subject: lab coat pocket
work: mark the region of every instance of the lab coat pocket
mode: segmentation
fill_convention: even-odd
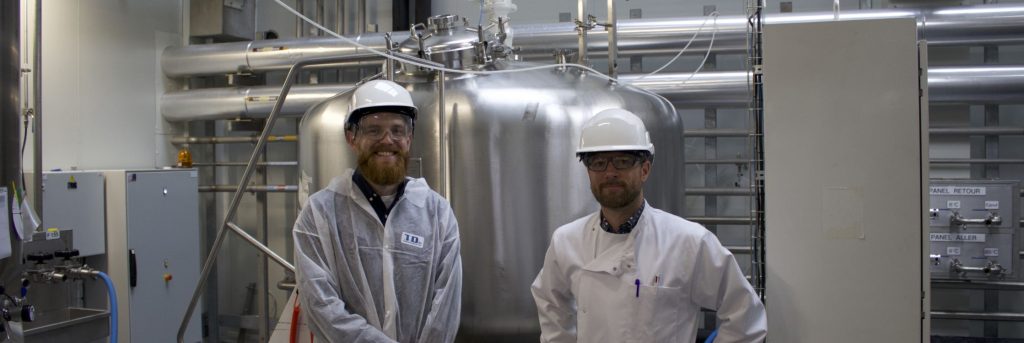
[[[640,326],[640,332],[644,332],[644,341],[653,342],[683,342],[681,335],[684,330],[679,319],[684,295],[680,288],[673,287],[640,286],[640,304],[636,317]]]

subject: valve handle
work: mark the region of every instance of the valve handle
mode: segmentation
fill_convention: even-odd
[[[75,249],[70,249],[72,250],[62,250],[54,252],[55,257],[63,258],[64,260],[68,260],[74,257],[80,256],[80,254],[79,250]]]
[[[51,253],[31,253],[26,256],[27,260],[32,261],[38,263],[42,263],[48,260],[52,260],[55,256]]]

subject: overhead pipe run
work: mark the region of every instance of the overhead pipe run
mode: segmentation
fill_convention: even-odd
[[[1024,66],[970,66],[966,67],[944,67],[930,68],[928,75],[929,93],[929,101],[944,103],[1002,104],[1013,104],[1022,102],[1020,94],[1024,94],[1024,84],[1020,81],[1024,80]],[[1000,90],[1004,90],[1017,94],[1015,95],[1005,94]]]
[[[298,185],[248,185],[243,192],[264,193],[294,193],[298,191]],[[238,185],[206,185],[197,187],[199,192],[236,192],[238,189]]]
[[[1024,135],[1024,127],[941,127],[937,128],[929,128],[930,135],[957,136],[980,135],[987,135],[991,136],[1002,135]],[[753,134],[751,131],[744,129],[688,129],[684,131],[684,137],[689,138],[716,137],[747,137]]]
[[[355,54],[360,50],[336,38],[317,39],[288,39],[169,47],[165,49],[161,61],[162,70],[169,77],[178,77],[278,70],[285,70],[301,58]],[[1024,44],[1024,6],[1012,4],[946,7],[930,9],[863,10],[843,12],[839,20],[853,20],[895,18],[917,18],[920,35],[931,46]],[[619,57],[640,55],[675,54],[686,40],[665,38],[690,36],[699,29],[704,17],[689,18],[621,20],[616,25]],[[579,45],[575,23],[513,25],[516,45],[522,49],[521,54],[528,59],[548,61],[553,50]],[[741,53],[746,51],[747,26],[745,16],[722,16],[717,19],[718,32],[716,36],[713,53]],[[770,15],[765,20],[767,25],[791,23],[834,21],[834,12],[811,12]],[[606,31],[592,31],[588,33],[593,40],[587,46],[588,56],[605,56],[608,52]],[[374,49],[383,49],[385,45],[384,33],[367,33],[350,38]],[[710,40],[710,29],[706,28],[695,40],[696,46],[706,46]],[[367,55],[363,62],[352,62],[348,65],[378,64],[381,57]],[[408,32],[396,31],[392,37],[396,42],[408,38]]]
[[[1006,321],[1019,322],[1024,321],[1024,314],[1008,312],[964,312],[942,311],[931,311],[931,319],[946,319],[969,320],[992,321]]]
[[[193,167],[221,167],[219,166],[232,167],[247,166],[248,164],[244,162],[227,162],[205,163],[193,163]],[[262,167],[291,167],[299,165],[297,161],[269,161],[267,162],[257,162],[256,165]]]
[[[166,120],[173,122],[196,120],[207,120],[246,117],[267,117],[277,98],[280,88],[271,86],[262,87],[234,88],[215,88],[164,93],[161,99],[161,112]],[[313,105],[352,88],[353,84],[330,84],[328,85],[312,85],[294,86],[281,110],[283,115],[300,115]]]
[[[224,144],[247,143],[258,143],[260,136],[250,135],[252,136],[225,136],[203,137],[174,137],[170,140],[172,144]],[[298,135],[268,135],[266,142],[298,142]]]
[[[936,67],[929,70],[929,96],[932,104],[951,103],[973,104],[992,103],[1008,104],[1024,102],[1024,66],[1003,66],[995,67]],[[650,76],[638,81],[640,74],[622,75],[618,80],[662,95],[678,108],[727,107],[744,107],[748,105],[748,77],[746,72],[706,72],[696,74],[684,83],[691,73],[667,73]],[[212,88],[165,93],[161,100],[161,110],[166,120],[173,122],[193,120],[232,119],[241,117],[252,118],[262,118],[267,116],[279,91],[278,87],[250,87],[246,88]],[[301,115],[312,105],[351,88],[349,84],[334,85],[294,86],[281,111],[282,115],[291,116]]]

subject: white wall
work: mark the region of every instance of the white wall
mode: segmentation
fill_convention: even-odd
[[[173,161],[163,136],[169,131],[160,118],[157,101],[164,88],[158,60],[164,46],[179,43],[181,32],[180,1],[93,1],[43,1],[43,24],[42,65],[43,169],[47,170],[59,168],[100,169],[144,168],[168,165]],[[32,167],[32,148],[30,143],[26,153],[25,169]]]

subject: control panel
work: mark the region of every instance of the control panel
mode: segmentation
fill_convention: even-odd
[[[1019,222],[1020,194],[1018,181],[998,180],[941,180],[933,179],[930,183],[929,235],[930,247],[929,257],[931,279],[987,280],[1017,280],[1019,276],[1017,271],[1020,251]]]

